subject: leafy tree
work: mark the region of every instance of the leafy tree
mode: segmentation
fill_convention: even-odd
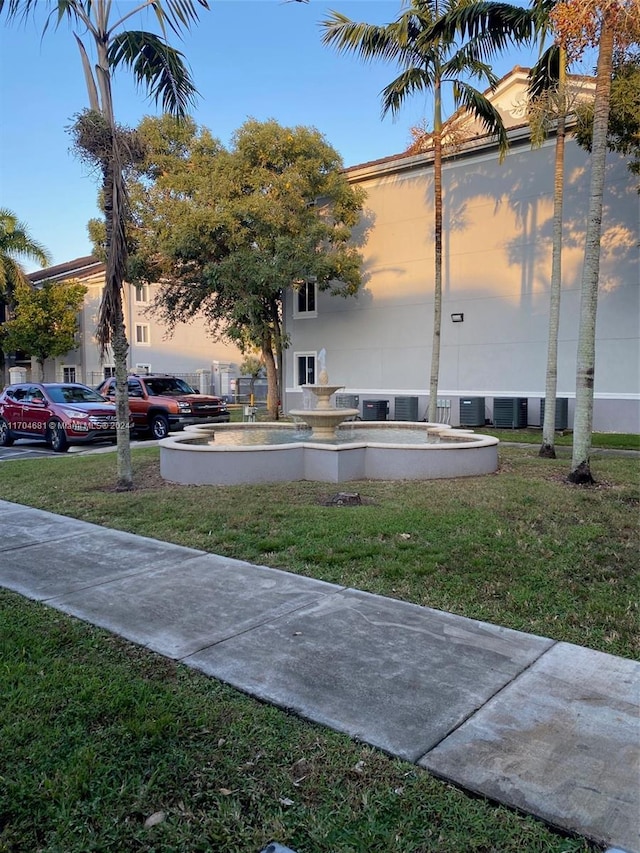
[[[350,242],[353,227],[358,221],[363,201],[363,191],[351,187],[343,173],[341,158],[316,129],[302,127],[286,128],[273,121],[247,121],[235,134],[229,150],[191,122],[178,127],[168,118],[145,120],[139,128],[149,150],[145,175],[130,189],[136,227],[131,233],[138,246],[131,260],[131,279],[163,283],[154,307],[168,327],[199,314],[205,318],[214,337],[225,337],[247,351],[258,350],[265,367],[268,388],[267,407],[271,418],[278,418],[279,384],[283,348],[287,345],[282,326],[283,296],[288,289],[302,287],[313,277],[320,289],[345,296],[356,294],[360,285],[361,256]]]
[[[20,283],[26,283],[28,280],[20,260],[29,260],[37,262],[43,267],[51,263],[50,255],[44,247],[30,236],[26,225],[19,221],[13,213],[6,209],[0,209],[0,328],[2,327],[12,306],[15,290]],[[0,372],[4,369],[6,346],[0,346]]]
[[[614,54],[609,121],[608,126],[608,148],[629,158],[629,168],[632,173],[640,176],[640,52],[636,50],[630,51],[619,50]],[[578,124],[576,130],[577,142],[588,151],[592,151],[593,103],[589,102],[580,106],[578,110]]]
[[[428,419],[436,422],[440,355],[442,300],[442,187],[443,86],[451,86],[455,108],[464,107],[479,121],[489,134],[497,137],[501,153],[506,153],[507,135],[498,112],[484,95],[469,83],[468,78],[493,87],[498,81],[486,61],[513,40],[529,39],[532,29],[531,15],[506,3],[472,2],[465,0],[411,0],[395,21],[383,26],[355,22],[337,11],[322,23],[324,43],[344,52],[354,53],[364,60],[384,59],[400,66],[402,72],[382,91],[382,113],[397,113],[407,98],[417,91],[431,92],[433,96],[433,128],[431,139],[434,162],[434,208],[435,224],[434,313]]]
[[[593,484],[590,465],[595,369],[595,337],[600,259],[600,244],[605,171],[614,51],[640,39],[640,17],[636,0],[559,0],[551,14],[554,27],[563,43],[567,45],[569,56],[578,55],[589,45],[598,45],[598,50],[592,143],[590,193],[582,279],[576,374],[576,400],[573,449],[569,480],[574,483]]]
[[[258,378],[264,377],[265,371],[263,360],[258,355],[252,354],[247,354],[244,359],[239,368],[241,375],[250,377],[249,391],[252,405],[254,400],[255,390],[255,383]]]
[[[170,46],[166,39],[167,27],[177,34],[198,20],[198,6],[208,9],[208,0],[141,0],[127,8],[102,0],[0,0],[0,15],[5,11],[8,21],[27,21],[45,9],[47,14],[43,35],[52,21],[57,28],[64,20],[70,24],[80,53],[93,121],[93,133],[80,132],[80,140],[101,170],[105,217],[106,280],[100,309],[97,337],[103,353],[112,345],[117,383],[116,402],[118,418],[118,489],[129,489],[133,485],[129,439],[127,385],[127,355],[128,349],[122,305],[122,286],[126,269],[128,249],[126,235],[128,204],[122,171],[132,158],[116,123],[112,92],[112,75],[119,66],[131,70],[135,79],[165,111],[182,118],[195,95],[195,89],[181,53]],[[131,17],[145,11],[152,11],[162,34],[124,28]]]
[[[76,348],[76,336],[79,328],[78,313],[83,303],[87,288],[83,285],[75,281],[62,282],[46,281],[40,286],[34,287],[20,280],[15,289],[14,317],[4,325],[4,335],[6,346],[13,350],[20,350],[36,358],[40,368],[40,378],[44,380],[44,363],[47,358],[61,356]]]

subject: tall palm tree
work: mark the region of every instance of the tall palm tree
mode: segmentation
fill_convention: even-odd
[[[558,0],[551,13],[554,28],[562,42],[567,44],[569,51],[577,55],[589,44],[598,44],[598,52],[591,157],[590,191],[582,278],[576,373],[576,396],[572,459],[568,479],[573,483],[593,484],[590,463],[590,455],[593,420],[596,318],[598,294],[603,201],[614,48],[640,40],[640,22],[637,0]]]
[[[541,445],[538,455],[545,458],[556,458],[555,447],[555,430],[557,399],[557,357],[562,281],[562,253],[566,124],[568,111],[567,88],[568,57],[566,47],[561,43],[555,43],[543,51],[530,74],[529,96],[530,100],[529,117],[534,144],[541,144],[549,120],[555,125],[554,187],[552,245],[547,360],[545,384],[545,405]],[[550,14],[556,0],[533,0],[536,24],[542,47],[551,30]]]
[[[90,112],[95,118],[96,138],[93,152],[102,172],[106,238],[106,279],[100,309],[97,336],[103,355],[108,346],[112,346],[117,382],[118,457],[117,466],[118,489],[130,489],[133,485],[128,425],[127,368],[128,343],[124,324],[122,289],[127,263],[126,225],[127,221],[127,201],[123,172],[130,156],[125,143],[126,136],[116,124],[112,93],[112,74],[120,66],[130,69],[135,79],[165,111],[183,117],[196,92],[182,54],[167,43],[167,27],[177,34],[198,20],[198,6],[208,9],[208,0],[140,0],[129,7],[120,7],[107,0],[0,0],[0,16],[4,10],[9,21],[26,21],[46,8],[47,14],[43,35],[52,21],[55,27],[65,20],[71,24],[80,54],[88,93]],[[145,31],[125,29],[129,18],[146,10],[154,13],[161,35]]]
[[[24,261],[34,261],[44,267],[51,263],[51,257],[43,245],[30,236],[26,225],[20,221],[10,210],[2,208],[0,212],[0,326],[5,322],[7,311],[11,306],[13,299],[13,295],[18,284],[27,281],[27,277],[22,265]],[[4,350],[0,344],[0,378],[4,372],[5,356]]]
[[[433,336],[429,391],[428,421],[436,421],[439,373],[442,305],[442,225],[443,87],[451,86],[455,108],[465,107],[497,141],[502,156],[506,152],[508,140],[500,115],[488,99],[466,80],[470,79],[492,87],[498,82],[487,61],[512,40],[523,40],[531,37],[531,20],[528,12],[505,3],[473,2],[466,0],[412,0],[388,26],[358,23],[337,12],[321,23],[324,44],[335,47],[341,52],[355,53],[366,61],[381,59],[396,63],[401,69],[400,73],[382,92],[382,114],[396,114],[409,96],[418,91],[430,92],[433,97],[433,129],[430,140],[433,152],[434,198],[434,247],[435,251]],[[461,43],[460,34],[466,31],[467,41]]]

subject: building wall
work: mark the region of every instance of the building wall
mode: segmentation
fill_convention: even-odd
[[[480,149],[448,161],[444,167],[443,306],[439,395],[450,402],[448,418],[456,424],[460,397],[486,396],[488,419],[493,396],[522,396],[530,398],[530,415],[534,419],[545,387],[553,200],[553,140],[533,151],[526,141],[514,146],[501,165],[495,152]],[[286,406],[299,405],[301,394],[295,383],[295,355],[299,352],[316,352],[325,347],[331,384],[344,383],[346,393],[391,400],[396,395],[417,395],[421,418],[427,408],[433,321],[433,239],[432,168],[425,157],[413,157],[349,170],[350,176],[367,190],[363,230],[364,286],[358,298],[345,300],[319,293],[317,317],[295,318],[289,298],[285,317],[292,344],[286,354]],[[640,199],[624,161],[613,154],[608,161],[603,227],[597,330],[594,430],[640,431],[639,318],[640,267],[638,259]],[[570,139],[567,144],[562,297],[558,362],[558,396],[574,399],[580,288],[589,182],[589,157]],[[453,313],[464,315],[463,322],[451,322]]]
[[[203,392],[228,395],[230,391],[230,380],[238,375],[242,356],[237,348],[211,338],[203,321],[199,318],[187,324],[179,324],[170,336],[166,326],[160,324],[149,309],[154,295],[154,286],[150,286],[145,301],[140,301],[134,286],[126,285],[124,305],[129,348],[129,364],[131,372],[143,372],[147,367],[149,371],[171,373],[183,376]],[[79,279],[88,289],[79,318],[78,349],[61,357],[48,360],[45,365],[45,381],[59,381],[65,378],[65,368],[75,368],[75,380],[95,387],[105,377],[105,370],[114,364],[109,352],[102,361],[95,338],[95,332],[104,282],[104,273],[100,271]],[[144,327],[145,331],[138,334],[138,327]],[[66,277],[75,278],[72,272]]]

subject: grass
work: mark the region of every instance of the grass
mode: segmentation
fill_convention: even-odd
[[[597,449],[614,449],[640,451],[640,434],[611,433],[592,433],[592,448]],[[538,428],[514,429],[498,429],[489,426],[479,428],[475,431],[494,436],[505,442],[511,442],[541,445],[542,441],[542,430]],[[556,448],[564,448],[571,447],[573,443],[573,434],[569,431],[557,431],[554,438],[554,444]]]
[[[157,853],[221,850],[227,853],[256,853],[274,838],[302,853],[516,853],[577,853],[594,849],[585,840],[564,838],[531,819],[465,794],[413,767],[244,696],[215,681],[12,593],[0,592],[0,688],[4,712],[0,717],[0,852],[66,853],[147,851]],[[502,448],[500,472],[489,477],[419,483],[350,482],[363,498],[363,506],[341,507],[325,505],[336,487],[318,482],[242,487],[187,487],[165,484],[159,476],[157,448],[134,451],[136,492],[114,492],[114,455],[73,456],[3,463],[1,497],[113,527],[282,568],[631,657],[637,653],[639,467],[635,459],[603,456],[593,466],[600,485],[589,490],[566,484],[567,460],[539,460],[535,449]]]
[[[5,853],[124,853],[143,850],[149,853],[259,853],[274,838],[302,853],[581,853],[594,849],[585,840],[561,837],[539,822],[465,794],[413,766],[257,702],[209,678],[16,595],[0,591],[0,643],[3,665],[0,671],[3,711],[0,726],[0,849]]]

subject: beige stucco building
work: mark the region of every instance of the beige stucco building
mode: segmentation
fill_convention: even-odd
[[[139,287],[125,283],[123,300],[129,348],[128,358],[130,372],[159,372],[175,374],[183,377],[202,392],[233,396],[234,381],[238,374],[242,356],[236,348],[223,342],[215,341],[208,335],[204,321],[197,319],[188,324],[178,324],[171,334],[155,317],[151,309],[155,285]],[[105,266],[91,255],[29,274],[29,279],[35,284],[47,280],[59,281],[76,280],[87,287],[84,304],[79,316],[78,348],[62,357],[47,360],[45,364],[45,381],[78,381],[93,387],[113,372],[113,361],[109,354],[102,360],[94,335],[105,278]]]
[[[493,420],[494,398],[527,399],[528,424],[540,424],[540,399],[544,397],[547,350],[553,202],[554,137],[532,149],[524,111],[527,69],[513,69],[491,96],[509,131],[510,151],[501,164],[496,144],[475,131],[463,114],[456,119],[457,130],[466,133],[466,141],[446,158],[443,168],[443,309],[439,397],[439,418],[455,425],[464,424],[468,401],[484,406],[483,422]],[[342,299],[317,292],[312,281],[300,292],[287,294],[285,324],[292,341],[285,358],[286,408],[301,407],[301,385],[317,376],[317,355],[324,347],[331,384],[344,384],[344,393],[363,400],[387,400],[393,418],[395,397],[417,399],[420,420],[427,411],[433,323],[434,233],[432,153],[401,155],[347,169],[348,177],[367,191],[361,238],[365,281],[358,298]],[[613,154],[608,159],[602,229],[595,388],[594,430],[640,432],[639,218],[640,200],[635,182],[623,159]],[[565,399],[569,427],[573,413],[581,277],[590,177],[589,156],[569,137],[566,150],[564,221],[563,278],[558,361],[558,397]],[[592,80],[573,78],[575,89],[589,89]]]

